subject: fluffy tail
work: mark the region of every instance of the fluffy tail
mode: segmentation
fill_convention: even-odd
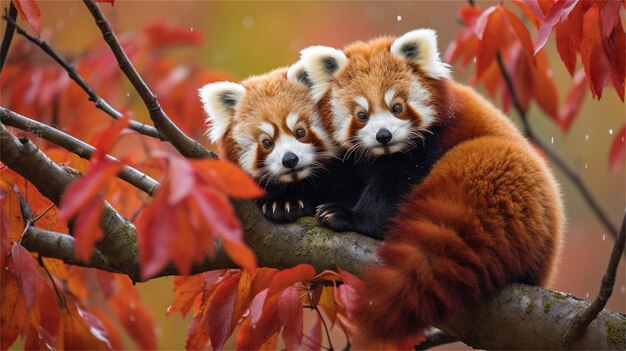
[[[369,268],[363,274],[364,289],[359,294],[359,300],[350,316],[361,334],[373,341],[399,341],[414,337],[433,325],[444,320],[468,305],[475,303],[497,288],[514,281],[529,284],[546,284],[558,257],[563,214],[556,185],[545,168],[526,153],[500,145],[490,151],[480,144],[474,146],[470,144],[437,163],[425,181],[413,189],[406,203],[402,206],[378,253],[382,265]]]

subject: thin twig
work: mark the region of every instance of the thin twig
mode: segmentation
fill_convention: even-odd
[[[14,20],[6,16],[2,16],[6,21],[16,29],[18,33],[36,45],[63,67],[71,79],[77,83],[88,96],[88,100],[94,102],[96,107],[109,115],[115,119],[120,119],[124,115],[108,104],[105,100],[98,96],[78,72],[74,66],[68,62],[46,42],[33,36],[16,24]],[[135,120],[131,120],[129,128],[141,134],[163,140],[165,140],[164,136],[155,128]]]
[[[438,346],[459,341],[458,339],[451,335],[441,330],[438,330],[428,336],[426,340],[419,344],[414,347],[414,350],[418,351],[421,350],[426,350]]]
[[[90,159],[91,155],[95,151],[94,147],[55,128],[16,113],[6,108],[0,107],[0,122],[10,126],[24,130],[35,135],[62,147],[84,159]],[[152,196],[158,186],[158,182],[147,175],[130,166],[125,165],[117,176],[130,184]],[[114,157],[107,155],[107,160],[112,161],[118,161]]]
[[[111,49],[118,62],[121,70],[122,70],[142,99],[155,126],[182,155],[189,158],[216,158],[216,155],[202,147],[199,143],[185,135],[171,120],[162,109],[156,97],[143,80],[124,51],[107,20],[105,18],[98,5],[90,0],[83,0],[89,10],[94,18],[97,25],[101,31],[104,39]]]
[[[613,236],[614,238],[617,237],[618,231],[617,226],[613,224],[610,218],[602,208],[597,200],[593,195],[578,173],[553,149],[537,136],[529,123],[526,112],[522,107],[519,101],[511,79],[505,67],[500,53],[497,53],[497,60],[500,71],[504,79],[511,97],[514,106],[519,116],[523,126],[525,136],[529,139],[548,156],[548,158],[556,164],[561,170],[574,184],[593,211],[600,220]]]
[[[588,308],[580,312],[573,319],[569,331],[567,340],[570,345],[574,344],[584,333],[588,326],[604,308],[613,291],[617,269],[623,253],[625,245],[626,216],[625,212],[622,222],[620,231],[613,247],[607,268],[602,280],[600,290],[597,297]]]
[[[5,17],[12,20],[7,23],[7,24],[0,48],[0,72],[1,72],[5,62],[12,40],[15,30],[15,21],[17,17],[17,10],[15,6],[12,1],[9,1],[9,8],[8,12],[5,12]]]

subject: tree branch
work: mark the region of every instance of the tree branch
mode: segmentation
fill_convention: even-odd
[[[156,97],[142,79],[124,51],[112,30],[110,25],[103,15],[98,5],[90,0],[83,0],[89,10],[94,18],[97,25],[101,31],[105,41],[110,47],[120,67],[142,99],[157,130],[162,133],[173,146],[184,156],[190,158],[216,158],[216,155],[202,147],[198,142],[190,138],[181,131],[170,119],[162,109]]]
[[[55,128],[16,113],[6,108],[0,107],[0,122],[5,124],[31,133],[62,147],[84,159],[90,159],[91,155],[95,151],[94,147]],[[124,166],[118,175],[119,178],[124,180],[130,184],[150,195],[154,193],[159,184],[156,180],[130,166]],[[107,155],[106,158],[111,161],[118,161],[114,157]]]
[[[503,63],[500,53],[497,53],[497,59],[498,65],[512,99],[514,107],[518,114],[522,123],[525,136],[547,155],[549,159],[557,165],[561,170],[574,184],[593,211],[603,224],[615,238],[618,233],[617,226],[613,224],[611,220],[602,208],[597,200],[593,195],[578,173],[553,149],[536,135],[529,123],[526,112],[522,107],[519,101],[511,79]]]
[[[9,1],[9,8],[8,12],[5,12],[5,17],[12,20],[11,22],[8,22],[5,31],[0,48],[0,72],[1,72],[5,62],[13,37],[15,30],[15,25],[14,25],[17,15],[17,10],[15,6],[12,1]]]
[[[482,304],[471,309],[439,328],[474,347],[483,348],[548,348],[559,349],[564,347],[560,331],[569,318],[588,306],[585,302],[560,294],[534,287],[515,285],[499,292]],[[268,222],[251,201],[236,202],[237,212],[245,231],[245,239],[258,256],[260,266],[286,268],[301,263],[310,263],[319,271],[338,266],[357,275],[363,267],[376,263],[375,251],[379,241],[354,233],[337,233],[318,227],[315,218],[304,218],[294,224],[278,225]],[[29,180],[45,195],[57,200],[62,190],[72,179],[71,174],[50,161],[25,138],[18,140],[0,125],[1,161]],[[109,206],[103,217],[103,225],[106,235],[104,240],[97,245],[104,259],[91,264],[99,268],[125,273],[135,280],[139,280],[139,269],[134,226],[122,218]],[[619,348],[620,338],[626,330],[626,316],[604,310],[591,324],[587,333],[572,346],[576,348]],[[73,243],[68,236],[33,229],[36,235],[29,235],[23,243],[27,249],[76,264],[72,249]],[[237,267],[228,259],[218,242],[216,259],[203,261],[192,268],[194,273],[216,269]],[[177,274],[171,265],[158,276]],[[63,246],[64,250],[58,250],[56,245]],[[64,181],[52,181],[55,177]],[[113,245],[122,241],[125,245]],[[41,187],[51,187],[47,191]],[[25,171],[25,165],[30,165]]]
[[[590,324],[604,308],[613,291],[617,269],[623,253],[625,244],[626,216],[625,212],[622,222],[621,228],[612,250],[607,269],[603,277],[599,293],[597,297],[589,307],[575,316],[567,334],[568,343],[573,343],[581,337]]]
[[[32,143],[27,137],[16,138],[0,122],[0,161],[32,183],[43,195],[58,205],[64,190],[75,178],[75,174],[61,167],[53,162]],[[137,246],[134,227],[130,222],[123,218],[105,201],[101,225],[105,234],[104,239],[97,243],[96,247],[108,258],[112,267],[119,271],[138,270],[137,257]]]
[[[116,110],[103,99],[97,95],[94,91],[80,75],[73,65],[70,64],[46,42],[33,36],[16,24],[14,20],[6,16],[2,16],[6,21],[16,29],[18,33],[39,47],[62,67],[63,67],[71,79],[75,81],[88,96],[88,100],[94,102],[96,107],[111,116],[115,119],[119,119],[123,117],[122,113]],[[130,120],[129,128],[141,134],[163,140],[165,139],[158,130],[153,127],[134,120]]]

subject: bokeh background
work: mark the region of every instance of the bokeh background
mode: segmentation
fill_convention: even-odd
[[[300,49],[313,44],[341,47],[355,40],[363,40],[384,34],[399,35],[417,27],[429,27],[438,30],[441,52],[445,50],[460,28],[457,19],[458,8],[465,3],[460,1],[366,2],[302,2],[280,1],[275,2],[167,1],[117,1],[114,6],[100,4],[117,34],[133,37],[146,25],[158,21],[203,33],[203,42],[198,45],[167,49],[163,54],[179,62],[193,62],[239,79],[296,62]],[[610,87],[599,101],[592,100],[589,93],[579,116],[568,134],[564,134],[534,105],[529,112],[530,122],[544,140],[548,140],[580,174],[615,223],[620,222],[625,206],[625,179],[624,166],[614,173],[608,173],[608,153],[611,141],[625,120],[625,106]],[[559,170],[553,167],[561,184],[568,217],[566,241],[559,273],[553,286],[555,290],[569,292],[589,302],[596,296],[614,239],[597,220],[578,192]],[[43,35],[52,45],[68,56],[77,56],[102,36],[81,1],[40,1]],[[160,329],[160,349],[183,349],[186,331],[190,318],[184,320],[177,314],[166,316],[166,309],[173,297],[171,278],[162,278],[138,285],[142,297],[153,312]],[[571,83],[571,79],[559,58],[551,36],[547,46],[550,61],[563,98]],[[625,313],[624,262],[618,270],[618,278],[608,308]],[[467,82],[472,72],[459,72],[455,66],[452,71],[458,81]],[[486,7],[493,3],[478,1],[477,6]],[[202,119],[203,115],[186,115],[190,119]],[[1,9],[7,5],[7,0],[1,0]],[[509,113],[514,122],[518,122],[514,113]],[[451,348],[460,348],[455,343]],[[4,107],[7,101],[0,101]]]

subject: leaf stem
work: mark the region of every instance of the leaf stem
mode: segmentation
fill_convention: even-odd
[[[12,21],[7,22],[7,24],[0,48],[0,72],[1,72],[5,62],[13,37],[15,30],[15,21],[17,17],[17,10],[15,6],[12,1],[9,1],[9,8],[8,12],[5,11],[5,17],[11,19]]]

